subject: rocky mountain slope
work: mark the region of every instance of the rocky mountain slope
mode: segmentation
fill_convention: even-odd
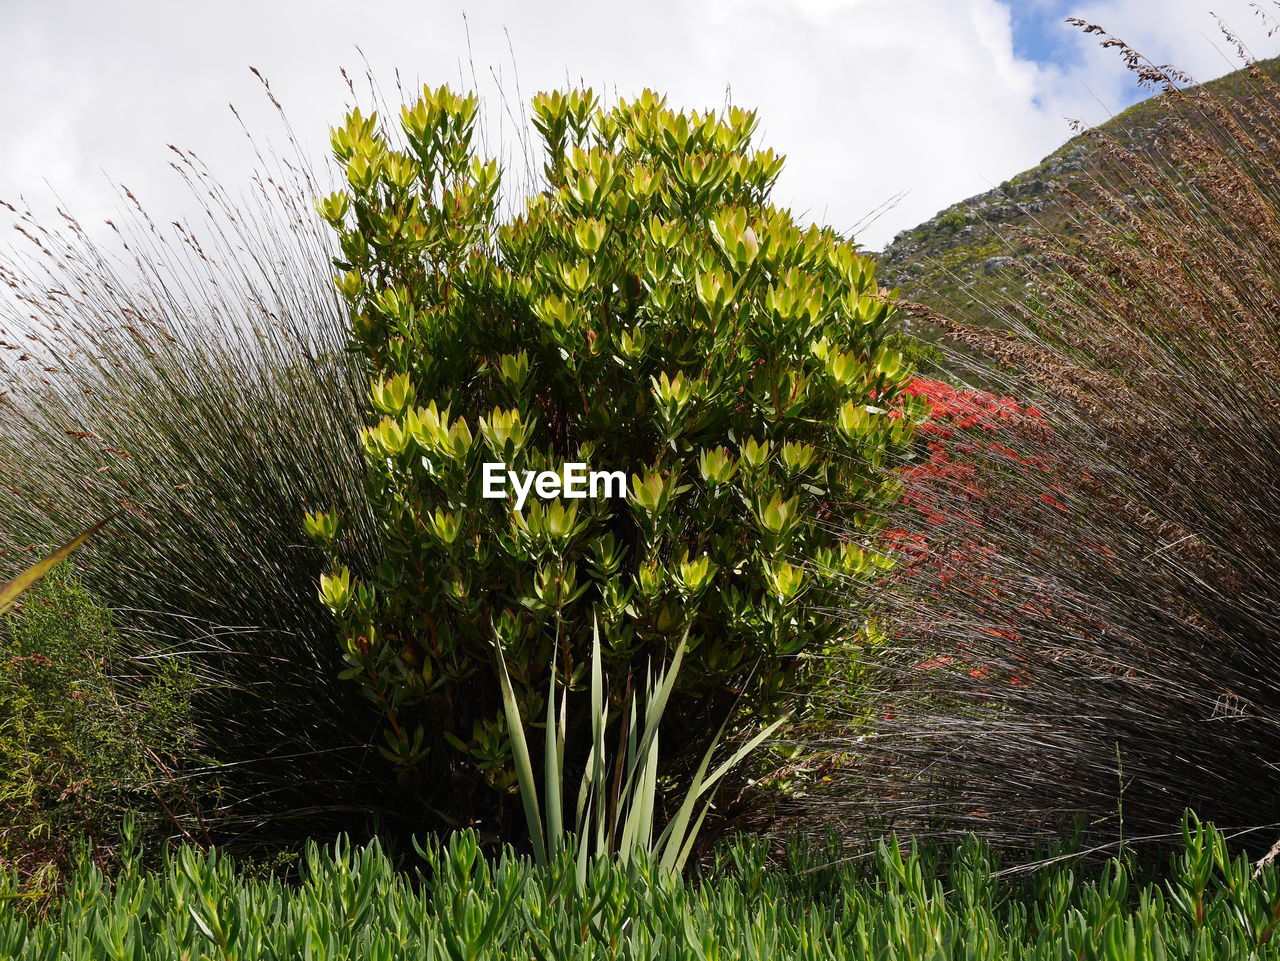
[[[900,233],[878,257],[881,285],[899,288],[904,299],[918,301],[947,313],[959,313],[979,323],[994,323],[986,306],[1004,296],[1015,295],[1026,282],[1018,261],[1034,264],[1034,256],[1019,235],[1030,229],[1063,233],[1075,229],[1064,210],[1056,186],[1060,185],[1085,198],[1096,196],[1093,179],[1104,174],[1105,159],[1095,141],[1079,134],[1031,169],[1012,178],[992,190],[954,204],[918,226]],[[1161,128],[1169,122],[1171,105],[1177,117],[1195,127],[1199,118],[1162,95],[1138,103],[1099,128],[1102,133],[1142,156],[1158,154]],[[1245,95],[1247,73],[1238,71],[1204,85],[1219,97],[1231,98]],[[1257,64],[1271,78],[1280,80],[1280,57]]]

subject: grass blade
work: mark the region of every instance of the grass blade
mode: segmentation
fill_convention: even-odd
[[[118,515],[112,514],[76,536],[64,544],[53,553],[21,573],[13,579],[0,585],[0,616],[8,611],[16,602],[18,597],[52,570],[59,563]]]

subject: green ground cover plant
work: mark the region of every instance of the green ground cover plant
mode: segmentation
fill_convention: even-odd
[[[425,846],[422,873],[399,873],[378,846],[309,848],[301,883],[244,879],[225,855],[178,847],[154,873],[129,863],[111,880],[83,858],[62,902],[44,919],[0,912],[0,955],[32,961],[96,961],[100,959],[258,961],[333,958],[481,961],[510,958],[765,961],[775,959],[914,961],[921,959],[1053,961],[1167,961],[1279,957],[1280,874],[1270,865],[1255,876],[1251,863],[1230,854],[1222,834],[1191,819],[1163,883],[1140,880],[1121,861],[1110,861],[1100,875],[1084,875],[1066,859],[1031,873],[1004,870],[989,849],[971,840],[946,850],[912,848],[886,838],[866,857],[832,863],[830,851],[795,849],[774,864],[761,841],[726,846],[699,880],[674,880],[641,859],[624,866],[610,858],[594,861],[583,885],[568,852],[542,868],[508,850],[494,862],[486,861],[471,831]],[[0,876],[0,899],[12,890],[12,877]]]

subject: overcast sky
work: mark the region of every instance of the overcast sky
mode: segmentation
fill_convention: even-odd
[[[227,104],[234,103],[253,131],[273,137],[280,130],[249,66],[265,74],[309,152],[324,162],[328,127],[339,119],[350,99],[338,68],[363,75],[366,65],[393,94],[397,68],[406,87],[478,77],[494,131],[502,125],[496,74],[511,101],[539,90],[582,81],[607,94],[629,95],[648,85],[668,94],[673,106],[708,107],[731,101],[760,110],[762,140],[790,158],[776,197],[815,220],[848,230],[898,193],[906,197],[856,237],[871,249],[963,197],[988,189],[1049,153],[1070,135],[1068,118],[1102,122],[1139,96],[1116,56],[1061,22],[1071,13],[1101,23],[1158,62],[1174,62],[1201,80],[1233,70],[1235,57],[1208,10],[1211,3],[1260,58],[1280,53],[1280,44],[1246,0],[740,0],[653,0],[632,3],[397,0],[230,0],[198,4],[156,0],[0,0],[0,198],[45,207],[54,191],[86,223],[99,222],[117,208],[112,184],[125,183],[165,220],[180,216],[192,204],[168,168],[167,143],[196,150],[228,186],[246,178],[254,159]]]

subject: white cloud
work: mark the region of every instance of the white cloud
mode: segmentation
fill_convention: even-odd
[[[1124,103],[1131,83],[1113,54],[1099,51],[1091,38],[1075,37],[1080,62],[1061,69],[1016,60],[1007,7],[993,0],[655,0],[647,4],[570,1],[535,4],[498,0],[472,7],[469,54],[497,117],[491,66],[514,102],[517,70],[521,95],[579,80],[625,95],[647,85],[668,93],[674,105],[721,105],[729,88],[735,102],[760,108],[764,139],[791,158],[778,198],[842,228],[851,226],[894,194],[909,192],[899,206],[859,236],[869,247],[1034,163],[1068,137],[1067,116],[1097,121]],[[363,74],[361,51],[392,101],[398,66],[406,86],[471,76],[462,4],[416,0],[237,0],[194,7],[151,0],[84,3],[0,5],[6,56],[0,68],[0,198],[47,198],[44,179],[87,221],[102,220],[115,206],[109,182],[125,182],[168,220],[191,206],[168,166],[167,142],[195,149],[229,186],[246,175],[253,158],[225,104],[233,100],[256,132],[278,130],[248,66],[266,73],[308,149],[323,162],[327,126],[339,118],[349,98],[337,67]],[[1102,23],[1158,60],[1173,60],[1204,78],[1232,68],[1203,0],[1098,0],[1080,4],[1080,15]],[[1277,52],[1243,0],[1232,0],[1230,14],[1261,56]]]
[[[1224,25],[1239,36],[1257,58],[1274,56],[1280,48],[1276,39],[1267,37],[1268,22],[1257,14],[1264,13],[1271,19],[1280,14],[1280,4],[1265,0],[1255,4],[1234,0],[1210,5],[1209,0],[1094,0],[1079,5],[1076,16],[1101,25],[1157,64],[1171,63],[1203,82],[1239,67],[1233,47],[1223,35],[1219,25]]]

